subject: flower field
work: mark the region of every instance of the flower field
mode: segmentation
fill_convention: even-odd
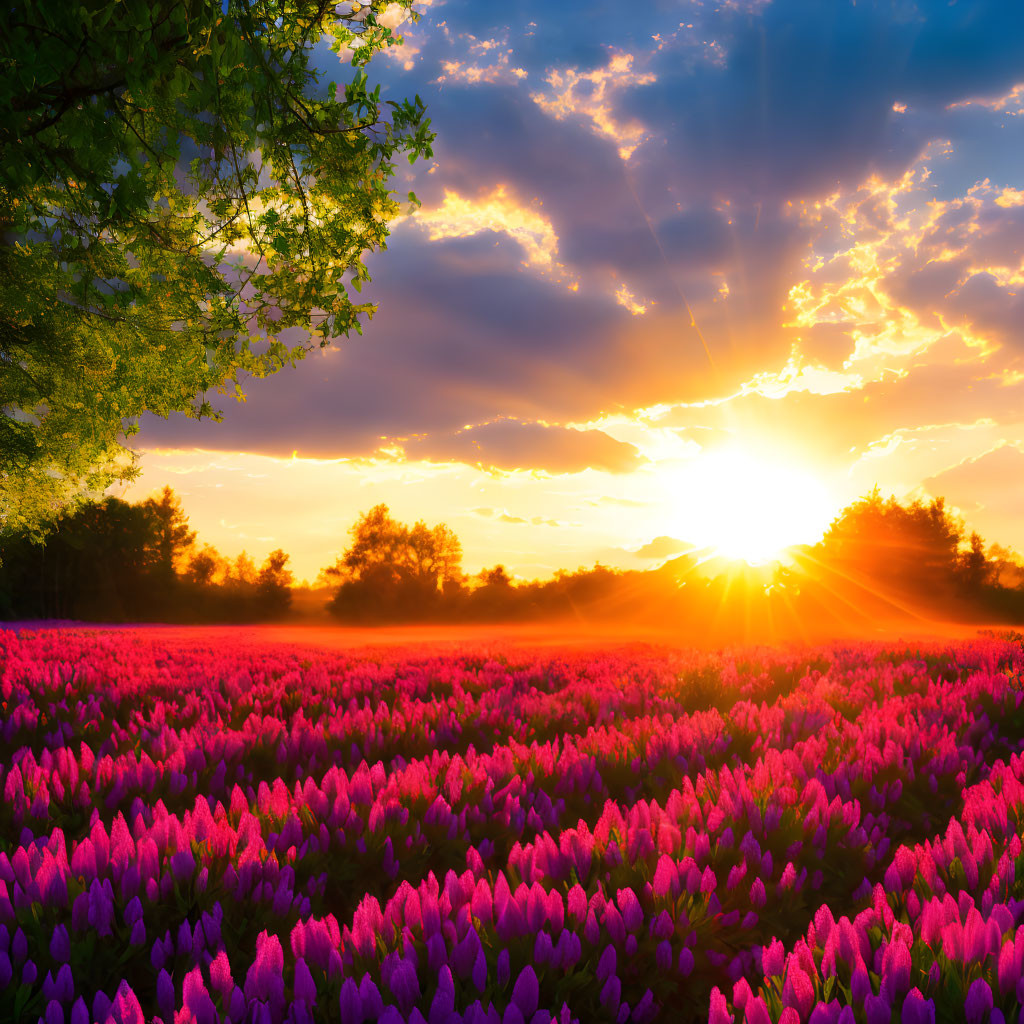
[[[296,646],[190,642],[151,631],[53,630],[0,631],[0,1020],[106,1024],[330,1021],[500,1024],[687,1021],[810,1024],[1016,1020],[1024,997],[1024,649],[994,637],[943,645],[844,645],[707,654],[648,647],[595,650],[517,648],[313,650]]]

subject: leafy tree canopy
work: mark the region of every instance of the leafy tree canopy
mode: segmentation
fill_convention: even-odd
[[[417,521],[411,528],[393,518],[387,504],[379,504],[363,514],[350,529],[351,545],[324,574],[328,579],[356,582],[372,579],[378,582],[385,580],[393,584],[412,583],[432,591],[447,583],[461,578],[462,545],[455,533],[443,523],[428,528],[423,521]]]
[[[72,4],[25,0],[0,9],[0,495],[0,530],[41,534],[64,507],[133,473],[134,456],[123,444],[142,412],[219,417],[208,393],[240,393],[239,374],[267,375],[360,326],[374,309],[355,295],[368,277],[363,254],[385,246],[388,221],[401,210],[392,182],[396,159],[430,156],[432,137],[421,99],[387,102],[368,83],[363,65],[397,38],[378,20],[389,0],[341,4],[325,0],[94,0]],[[354,71],[344,83],[323,82],[312,61],[314,46],[351,55]],[[282,336],[299,328],[301,343]],[[413,0],[392,0],[408,10]]]

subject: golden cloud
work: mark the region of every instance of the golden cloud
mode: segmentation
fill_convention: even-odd
[[[998,97],[980,98],[973,98],[949,104],[946,109],[956,109],[974,107],[979,107],[999,112],[1006,111],[1012,116],[1018,116],[1024,113],[1024,82],[1015,85],[1008,93]]]
[[[817,329],[833,327],[849,342],[842,371],[865,380],[879,380],[882,374],[903,371],[939,341],[954,336],[983,361],[1006,341],[1008,311],[1016,289],[1024,280],[1018,247],[1007,241],[1008,226],[1000,210],[1024,203],[1024,194],[1012,188],[996,188],[986,178],[955,198],[935,200],[929,184],[929,162],[949,151],[946,143],[929,152],[900,178],[888,182],[874,176],[854,191],[834,194],[824,199],[790,204],[792,214],[817,229],[813,250],[805,262],[805,275],[790,287],[786,304],[787,326],[801,338]],[[984,304],[972,294],[984,286],[986,290]]]
[[[646,313],[648,308],[648,303],[644,302],[638,301],[636,297],[625,284],[621,284],[614,293],[615,297],[617,303],[625,308],[633,315],[642,315]]]
[[[427,231],[431,241],[470,237],[485,231],[504,233],[521,247],[525,257],[523,264],[551,274],[560,279],[566,276],[565,268],[557,261],[559,240],[550,221],[533,206],[522,204],[500,183],[488,194],[475,198],[463,196],[446,188],[442,204],[432,209],[422,209],[413,215],[412,220]]]
[[[587,120],[598,135],[616,142],[619,156],[627,161],[647,136],[644,126],[636,120],[623,121],[616,119],[613,110],[612,98],[615,91],[627,87],[652,83],[657,79],[655,73],[635,71],[633,67],[634,57],[630,53],[618,52],[612,54],[606,67],[583,73],[578,68],[551,69],[546,78],[549,91],[531,93],[531,99],[557,121],[572,117]]]

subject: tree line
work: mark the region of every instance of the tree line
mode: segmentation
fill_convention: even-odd
[[[362,514],[350,528],[348,545],[319,575],[319,608],[341,623],[521,621],[575,618],[670,625],[701,632],[734,622],[840,625],[916,614],[961,621],[1012,622],[1024,619],[1024,565],[1007,549],[987,544],[948,511],[942,499],[904,504],[875,491],[843,509],[819,543],[792,550],[790,564],[756,568],[722,564],[710,571],[705,553],[691,552],[646,571],[622,571],[603,566],[558,571],[551,580],[516,581],[501,563],[468,576],[463,570],[459,537],[446,524],[402,523],[381,503]],[[259,567],[245,551],[229,559],[208,544],[200,544],[177,495],[167,486],[160,494],[132,504],[112,496],[67,513],[42,543],[27,531],[0,539],[0,616],[6,619],[63,618],[96,621],[260,622],[293,615],[294,578],[286,551],[275,549]]]
[[[281,549],[270,553],[259,568],[245,551],[229,560],[208,544],[198,545],[178,496],[167,486],[159,495],[133,504],[114,497],[87,504],[60,519],[42,542],[27,532],[0,538],[0,617],[7,619],[76,619],[90,621],[256,621],[281,617],[291,605],[293,575],[287,567],[289,556]]]

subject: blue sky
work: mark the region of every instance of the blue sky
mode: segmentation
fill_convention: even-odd
[[[224,423],[147,419],[136,442],[146,453],[138,494],[168,481],[180,491],[200,533],[227,553],[284,546],[304,576],[331,560],[359,512],[381,500],[409,519],[446,520],[464,540],[467,568],[503,561],[527,577],[596,560],[641,568],[646,545],[661,535],[706,544],[717,507],[744,500],[743,465],[764,465],[817,482],[826,497],[789,482],[786,495],[750,495],[813,535],[843,503],[875,484],[898,495],[943,495],[989,538],[1024,547],[1024,360],[1024,171],[1024,6],[1018,3],[658,2],[634,5],[432,2],[399,28],[406,42],[370,64],[386,95],[422,95],[438,134],[433,161],[401,171],[395,188],[416,190],[423,207],[394,225],[387,251],[370,258],[377,315],[364,333],[248,388],[247,403],[225,408]],[[326,51],[320,58],[325,80],[344,80],[352,70]]]

